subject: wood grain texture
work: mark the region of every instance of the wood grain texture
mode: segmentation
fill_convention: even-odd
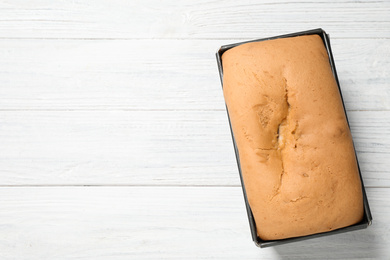
[[[99,185],[109,184],[127,185],[239,185],[239,181],[226,113],[225,111],[3,111],[0,115],[0,142],[2,146],[0,153],[0,185],[39,185],[82,184]],[[390,156],[390,111],[350,111],[348,115],[365,182],[369,186],[390,186],[390,180],[386,158]]]
[[[374,216],[374,224],[367,229],[294,243],[273,248],[259,249],[252,243],[240,187],[80,187],[35,187],[30,188],[0,188],[0,259],[83,259],[223,259],[315,259],[319,256],[324,256],[328,259],[345,259],[372,258],[385,259],[390,253],[390,234],[386,228],[390,214],[390,209],[387,198],[390,196],[389,189],[368,189],[368,196]]]
[[[135,1],[115,0],[11,1],[0,1],[0,259],[326,259],[389,259],[390,179],[389,174],[390,130],[390,1],[358,1],[269,0],[219,1],[204,0],[196,1],[155,0]],[[372,226],[365,230],[260,250],[252,244],[214,54],[221,45],[320,27],[329,32],[342,90],[374,219]]]
[[[145,110],[195,110],[225,110],[224,103],[216,64],[215,53],[220,45],[236,42],[236,40],[143,40],[125,41],[121,40],[109,41],[51,40],[1,40],[0,45],[0,110],[59,110],[86,110],[94,109],[105,110],[122,109]],[[390,70],[390,39],[331,39],[336,64],[347,110],[390,110]]]
[[[129,1],[121,0],[107,1],[99,0],[54,2],[49,0],[32,1],[2,1],[0,5],[1,18],[0,23],[0,37],[15,38],[120,38],[205,38],[209,39],[224,38],[252,38],[269,36],[321,27],[332,32],[335,37],[353,37],[362,38],[369,37],[390,38],[390,1],[385,1],[315,1],[311,0],[289,1],[282,0],[254,1],[234,1],[230,0],[221,2],[208,0],[198,1],[158,1],[154,0],[140,1]]]

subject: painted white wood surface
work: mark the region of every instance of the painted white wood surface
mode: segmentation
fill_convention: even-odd
[[[246,1],[239,1],[227,0],[222,2],[209,0],[191,1],[187,0],[181,1],[169,0],[165,1],[147,0],[128,1],[122,0],[113,0],[109,1],[99,0],[78,1],[72,0],[58,2],[47,0],[32,1],[16,0],[2,1],[0,8],[2,14],[1,18],[0,29],[4,38],[105,38],[204,38],[208,39],[223,38],[258,38],[260,31],[262,37],[303,30],[310,28],[325,27],[334,37],[371,38],[390,38],[390,2],[385,0],[355,1],[344,0],[322,1],[305,0],[293,1],[278,0]]]
[[[51,110],[63,109],[70,110],[90,109],[109,110],[115,109],[152,110],[160,109],[181,110],[195,110],[225,109],[216,63],[215,53],[219,46],[239,41],[234,39],[228,40],[14,40],[0,40],[0,109],[9,110],[41,109]],[[390,87],[390,39],[331,39],[333,51],[347,110],[375,110],[390,109]]]
[[[2,146],[0,153],[0,175],[3,185],[59,185],[63,184],[74,185],[107,185],[240,185],[226,112],[222,111],[3,111],[0,115],[0,142]],[[390,157],[390,111],[348,111],[349,119],[365,184],[371,187],[385,186],[390,187],[389,165],[386,159]]]
[[[390,131],[390,1],[230,1],[128,1],[122,0],[4,1],[0,3],[0,259],[241,259],[390,259],[390,179],[389,175]],[[304,30],[319,27],[325,29],[329,34],[352,131],[374,219],[372,226],[364,230],[267,249],[257,249],[251,241],[215,59],[215,51],[224,44]]]
[[[248,222],[244,207],[241,188],[236,187],[55,187],[16,187],[12,188],[0,188],[0,259],[56,259],[60,258],[75,259],[251,259],[314,259],[319,256],[328,259],[346,259],[369,258],[387,259],[390,253],[390,233],[388,229],[388,222],[390,215],[388,200],[390,196],[389,189],[377,188],[367,188],[375,220],[369,229],[304,241],[272,248],[259,249],[251,241]]]

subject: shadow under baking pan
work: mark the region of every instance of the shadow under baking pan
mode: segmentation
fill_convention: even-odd
[[[370,208],[368,202],[360,169],[359,164],[358,165],[362,191],[363,192],[364,214],[362,221],[353,225],[332,231],[305,236],[277,240],[265,241],[261,239],[257,236],[257,228],[246,194],[245,186],[243,181],[239,156],[239,151],[236,144],[233,131],[232,129],[228,110],[226,105],[227,114],[233,143],[243,192],[252,238],[255,244],[260,247],[268,247],[314,238],[347,232],[367,228],[367,226],[371,225],[372,219]],[[217,61],[222,87],[223,89],[223,77],[222,54],[226,51],[232,48],[246,43],[270,40],[281,38],[286,38],[307,35],[313,35],[315,34],[320,36],[326,48],[328,54],[329,60],[333,74],[336,80],[340,95],[343,102],[344,111],[349,125],[348,119],[345,107],[335,66],[330,44],[329,35],[323,30],[320,28],[311,30],[272,37],[237,43],[228,45],[221,46],[216,55]],[[357,163],[358,161],[355,148],[355,155]]]
[[[280,259],[316,259],[320,258],[325,259],[358,259],[362,258],[367,259],[380,259],[381,255],[383,256],[383,252],[385,249],[381,240],[382,239],[376,235],[374,227],[366,230],[362,230],[346,234],[342,234],[335,236],[330,236],[319,239],[315,239],[279,246],[272,248],[276,252]]]

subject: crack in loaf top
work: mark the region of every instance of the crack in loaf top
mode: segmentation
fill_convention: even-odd
[[[247,195],[256,223],[259,237],[265,240],[299,236],[328,231],[350,225],[361,220],[363,212],[362,191],[351,137],[338,88],[331,69],[328,56],[321,38],[317,35],[311,35],[248,43],[227,50],[222,56],[224,74],[223,79],[223,89],[235,139],[238,147],[242,172]]]

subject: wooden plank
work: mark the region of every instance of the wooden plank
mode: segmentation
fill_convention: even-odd
[[[0,22],[0,37],[15,38],[120,38],[230,38],[245,38],[262,37],[322,27],[336,37],[356,37],[360,38],[369,37],[390,37],[390,3],[386,1],[327,1],[319,2],[311,0],[290,1],[280,0],[265,0],[254,3],[250,1],[214,1],[206,0],[194,2],[190,1],[178,2],[173,0],[165,1],[150,0],[146,1],[133,1],[117,0],[113,1],[93,0],[79,2],[73,1],[56,1],[42,0],[38,2],[12,1],[2,2],[0,6],[1,17]]]
[[[224,110],[224,103],[215,58],[215,52],[221,45],[236,42],[232,40],[124,40],[106,41],[55,40],[0,40],[0,110],[19,110],[34,109],[67,110],[98,109],[102,110],[123,109],[139,110],[144,109],[197,110],[212,109]],[[389,70],[390,64],[390,39],[365,39],[361,40],[332,39],[333,50],[347,110],[390,110]]]
[[[300,259],[320,259],[363,258],[388,259],[390,255],[390,235],[388,231],[390,214],[388,199],[390,195],[390,189],[367,189],[374,218],[373,225],[368,229],[309,240],[288,245],[265,249],[256,248],[251,239],[241,189],[236,187],[57,187],[0,188],[0,259],[60,259],[77,258],[100,259],[257,259],[293,258]]]
[[[225,111],[2,111],[0,115],[0,185],[7,185],[110,185],[239,185],[239,181],[231,139]],[[390,186],[390,178],[388,172],[390,165],[388,159],[390,152],[390,111],[350,111],[349,117],[364,178],[367,186]]]

